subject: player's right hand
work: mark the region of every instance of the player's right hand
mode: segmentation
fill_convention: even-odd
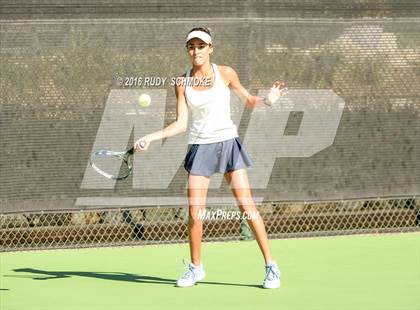
[[[148,148],[150,144],[150,140],[146,136],[139,139],[135,142],[134,147],[136,151],[146,151]]]

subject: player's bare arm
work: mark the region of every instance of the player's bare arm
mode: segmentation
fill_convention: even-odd
[[[176,101],[177,99],[176,110],[176,120],[165,128],[164,129],[145,136],[137,140],[134,146],[136,150],[147,150],[151,142],[157,140],[168,138],[184,132],[186,131],[188,124],[188,109],[185,96],[185,86],[180,83],[182,85],[176,85],[175,87]]]
[[[252,95],[243,87],[235,70],[229,66],[219,66],[220,71],[223,77],[225,82],[246,105],[249,108],[259,107],[267,105],[271,105],[275,103],[280,95],[284,93],[285,90],[287,90],[285,82],[275,81],[270,89],[270,91],[266,98],[261,98],[257,96]]]

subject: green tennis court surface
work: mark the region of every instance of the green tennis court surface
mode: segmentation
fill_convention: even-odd
[[[204,262],[207,274],[206,280],[192,288],[176,288],[173,284],[183,271],[182,258],[188,258],[188,244],[139,247],[111,248],[4,253],[0,257],[0,309],[142,309],[352,309],[420,309],[420,233],[351,236],[299,239],[272,240],[271,244],[282,271],[282,287],[277,290],[265,290],[260,288],[264,275],[263,262],[255,242],[203,243]]]

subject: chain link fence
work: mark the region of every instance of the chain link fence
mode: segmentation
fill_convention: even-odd
[[[148,207],[123,209],[65,212],[47,212],[12,214],[0,214],[0,251],[7,251],[62,248],[98,247],[104,246],[179,243],[188,242],[188,208],[178,206],[166,207]],[[263,203],[256,205],[264,221],[270,238],[281,238],[369,233],[420,231],[420,205],[418,197],[410,198],[357,200],[323,202]],[[203,221],[204,226],[203,241],[245,240],[254,238],[245,220],[237,219],[223,219],[222,215],[212,219]],[[225,211],[238,211],[237,206],[226,206],[214,205],[207,208],[213,212],[221,214]]]

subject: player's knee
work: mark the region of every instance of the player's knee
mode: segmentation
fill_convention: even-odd
[[[240,204],[239,207],[241,212],[244,213],[253,213],[257,212],[257,210],[254,203],[248,203]]]
[[[189,209],[189,226],[194,225],[199,224],[197,225],[202,225],[202,219],[204,215],[205,210],[204,207],[192,206],[190,206]]]
[[[244,197],[238,197],[236,198],[238,203],[240,207],[240,208],[247,209],[255,209],[255,204],[252,197],[242,196]]]

